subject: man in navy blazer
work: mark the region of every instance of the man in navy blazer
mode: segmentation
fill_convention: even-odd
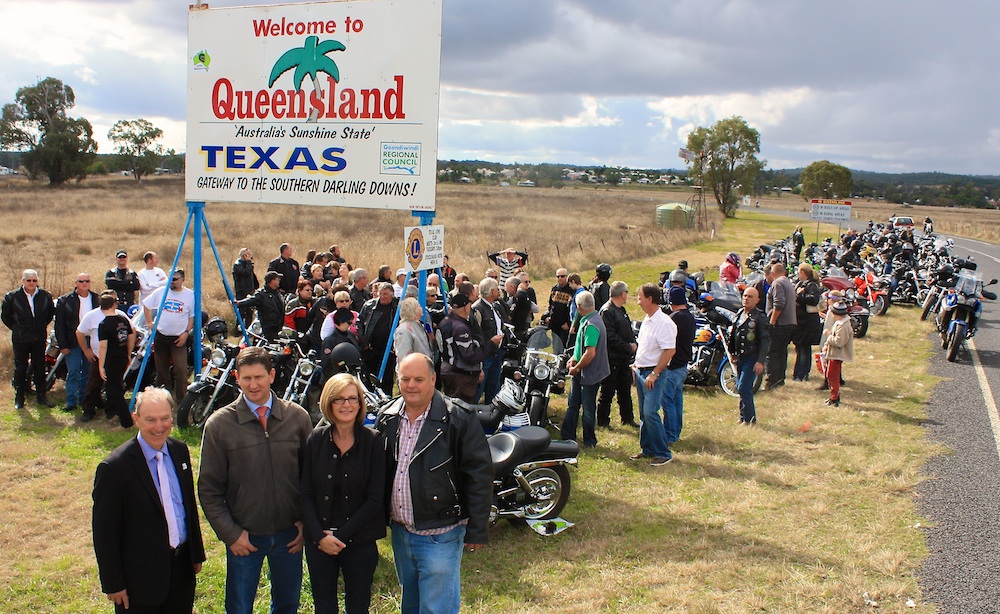
[[[97,468],[93,493],[93,537],[102,590],[115,605],[116,612],[133,614],[146,612],[191,614],[193,607],[196,577],[206,559],[199,522],[189,450],[183,442],[169,437],[172,426],[173,399],[169,392],[161,388],[149,388],[138,395],[133,417],[140,432],[112,452]],[[168,510],[173,519],[167,520]]]
[[[0,307],[0,319],[12,332],[12,344],[14,360],[15,409],[23,409],[28,385],[28,366],[29,358],[38,368],[33,369],[34,383],[38,406],[53,407],[46,399],[46,374],[43,367],[48,324],[54,319],[54,306],[52,296],[46,291],[38,287],[39,277],[37,271],[27,268],[22,275],[22,287],[6,294]]]

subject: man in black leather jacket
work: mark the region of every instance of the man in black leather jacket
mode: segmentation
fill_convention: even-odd
[[[435,390],[433,362],[423,354],[413,352],[401,361],[397,371],[401,396],[385,408],[375,427],[384,437],[387,460],[387,497],[395,563],[402,590],[401,611],[433,611],[458,611],[460,604],[460,570],[463,542],[471,553],[487,544],[489,515],[492,498],[493,469],[489,448],[476,414],[458,406]]]
[[[357,324],[358,333],[363,351],[364,363],[370,374],[377,377],[387,348],[392,344],[392,324],[398,304],[390,283],[375,284],[377,296],[365,302],[360,311]],[[391,395],[393,386],[393,371],[395,367],[395,354],[390,353],[381,381],[380,386],[387,395]]]
[[[265,285],[254,294],[236,302],[237,307],[241,309],[256,308],[258,319],[261,325],[264,337],[270,340],[276,339],[284,323],[284,303],[281,297],[279,287],[282,277],[280,273],[269,271],[265,276]]]
[[[600,314],[604,321],[607,334],[607,345],[609,364],[612,371],[601,383],[596,415],[598,426],[610,427],[610,411],[613,398],[617,392],[621,420],[623,425],[638,427],[634,420],[634,410],[631,393],[632,383],[632,373],[630,366],[633,361],[637,344],[632,328],[632,323],[625,309],[628,298],[628,287],[624,282],[616,281],[610,284],[610,298],[600,309]]]

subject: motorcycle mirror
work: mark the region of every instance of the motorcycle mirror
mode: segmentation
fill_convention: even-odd
[[[998,279],[997,278],[993,278],[987,285],[993,285],[998,283]]]

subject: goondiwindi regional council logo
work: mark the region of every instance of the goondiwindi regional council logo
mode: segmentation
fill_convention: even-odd
[[[201,70],[208,71],[211,60],[210,56],[206,50],[201,50],[193,56],[192,60],[193,62],[194,70]]]
[[[423,259],[425,246],[425,242],[423,234],[420,228],[413,228],[407,238],[406,247],[406,253],[407,261],[414,270],[417,270]]]

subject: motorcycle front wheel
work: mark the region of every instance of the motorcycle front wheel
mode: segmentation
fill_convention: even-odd
[[[210,414],[212,409],[208,407],[208,402],[211,397],[211,390],[207,390],[199,393],[187,393],[179,405],[177,414],[179,427],[197,426],[202,427]]]
[[[955,362],[962,342],[965,337],[965,325],[963,322],[955,323],[955,327],[950,336],[947,351],[947,360],[950,362]]]
[[[937,297],[937,292],[930,292],[927,296],[923,302],[923,307],[922,312],[920,318],[921,321],[926,321],[936,301]]]
[[[869,316],[853,316],[852,314],[851,319],[855,338],[863,338],[867,333],[869,322]]]
[[[720,376],[719,383],[724,392],[729,396],[738,398],[739,394],[737,386],[738,372],[736,366],[727,360],[722,369]],[[753,393],[756,394],[759,390],[762,384],[764,378],[763,373],[755,377],[753,388]]]
[[[888,304],[886,298],[884,294],[878,295],[872,303],[871,307],[871,311],[872,315],[879,316],[883,315],[887,312]]]
[[[532,502],[525,505],[523,509],[525,519],[536,520],[545,520],[558,517],[568,501],[571,488],[571,479],[568,469],[564,464],[552,467],[539,468],[528,472],[525,476],[535,492],[546,495],[545,499]]]
[[[528,409],[528,413],[531,425],[546,427],[548,423],[547,407],[548,399],[539,393],[530,397],[530,404]]]

